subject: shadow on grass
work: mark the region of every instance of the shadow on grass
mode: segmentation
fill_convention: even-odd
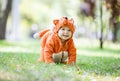
[[[78,55],[78,60],[77,58],[78,64],[78,65],[81,69],[82,70],[91,74],[102,75],[106,76],[107,75],[116,76],[120,75],[120,66],[119,68],[120,62],[120,58],[108,57],[104,57],[90,56]]]
[[[120,74],[120,50],[116,49],[106,48],[101,49],[96,47],[82,47],[77,49],[79,50],[78,53],[78,61],[77,59],[79,67],[84,71],[90,73],[94,73],[100,75],[104,75],[119,76]]]

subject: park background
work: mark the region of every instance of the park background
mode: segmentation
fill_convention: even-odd
[[[120,1],[118,0],[51,0],[1,0],[0,3],[0,80],[5,81],[61,81],[67,81],[65,80],[74,81],[119,81],[120,77],[120,21]],[[39,59],[41,46],[40,45],[40,39],[34,39],[33,36],[34,33],[44,29],[45,28],[51,28],[54,26],[52,20],[53,22],[53,19],[61,18],[62,16],[66,16],[74,19],[76,29],[74,35],[75,44],[77,49],[77,66],[61,65],[63,64],[53,65],[41,64],[37,62],[38,57]],[[79,72],[78,70],[79,67]]]

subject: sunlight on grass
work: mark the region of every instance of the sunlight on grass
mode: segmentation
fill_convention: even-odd
[[[75,39],[75,45],[82,48],[88,47],[86,48],[92,48],[90,47],[94,48],[98,47],[99,49],[99,40],[88,38],[78,38],[80,39]],[[104,41],[103,44],[103,48],[108,48],[114,50],[119,50],[120,48],[120,44],[118,43],[113,43],[109,41]]]
[[[29,54],[30,53],[39,54],[40,46],[39,48],[31,47],[32,48],[24,47],[14,46],[10,46],[6,47],[2,46],[0,49],[0,51],[5,52],[10,52],[15,53],[19,52]],[[31,49],[33,50],[30,50]]]
[[[91,57],[97,57],[95,56],[100,57],[107,57],[120,58],[120,54],[114,53],[105,52],[103,55],[102,52],[92,51],[81,50],[77,50],[77,54]]]
[[[32,41],[25,43],[27,42],[19,42],[19,43],[15,41],[14,43],[13,41],[11,42],[9,41],[8,43],[7,40],[5,44],[5,40],[0,46],[0,51],[2,52],[4,52],[8,53],[6,52],[18,53],[19,52],[29,54],[30,53],[39,54],[40,52],[40,48],[41,50],[39,43],[39,41],[36,41],[36,43]],[[37,44],[37,42],[38,42],[38,43]],[[6,45],[6,43],[7,43],[7,44]],[[17,45],[17,43],[18,43],[18,44]]]
[[[95,47],[99,46],[99,41],[94,39],[90,40],[92,39],[80,38],[79,39],[75,39],[75,45],[80,48],[83,47],[81,48],[90,47]]]
[[[94,40],[82,38],[80,39],[75,40],[75,43],[77,47],[77,54],[88,56],[93,57],[95,56],[100,57],[109,57],[120,58],[120,45],[119,44],[115,44],[108,42],[104,42],[104,44],[103,49],[100,49],[99,46],[99,41],[98,40]],[[104,51],[104,55],[103,53]]]

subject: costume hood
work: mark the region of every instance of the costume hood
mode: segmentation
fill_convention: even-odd
[[[75,30],[74,23],[74,22],[72,18],[70,19],[69,19],[66,17],[61,17],[63,18],[53,20],[54,26],[55,24],[54,31],[56,34],[60,28],[64,26],[69,27],[73,34]]]

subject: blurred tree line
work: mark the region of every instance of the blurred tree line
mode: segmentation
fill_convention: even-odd
[[[63,16],[74,17],[76,21],[78,19],[77,23],[84,22],[89,22],[85,19],[88,18],[90,21],[90,23],[93,22],[95,23],[95,26],[98,31],[96,29],[95,32],[97,32],[99,34],[98,38],[100,41],[100,45],[101,49],[104,41],[104,33],[105,33],[110,29],[112,32],[112,41],[115,42],[118,40],[117,37],[120,27],[120,1],[118,0],[75,0],[77,1],[69,0],[52,0],[54,1],[46,0],[29,0],[29,4],[27,4],[28,2],[28,0],[20,0],[20,5],[21,22],[20,27],[24,26],[28,27],[27,30],[33,25],[31,24],[36,24],[44,29],[46,22],[49,22],[53,20],[53,18],[57,18]],[[10,15],[9,16],[13,3],[14,0],[1,0],[0,3],[0,39],[5,39],[6,29],[6,27],[7,21]],[[110,14],[110,16],[105,15],[108,11]],[[51,23],[47,23],[47,24],[49,27]],[[88,24],[91,26],[92,26],[92,24]],[[79,29],[80,26],[77,25]],[[108,22],[108,25],[106,25],[107,23]],[[3,3],[4,2],[6,3]],[[107,20],[108,18],[108,21]]]
[[[100,23],[99,28],[100,26],[100,38],[99,36],[100,44],[100,48],[104,47],[103,46],[103,39],[104,41],[103,36],[105,26],[106,28],[105,23],[108,23],[105,21],[103,21],[107,18],[103,16],[106,14],[104,14],[104,10],[103,8],[105,7],[107,12],[108,11],[109,11],[111,15],[108,21],[109,23],[108,27],[111,29],[112,33],[112,41],[115,42],[117,41],[117,36],[118,32],[120,29],[120,0],[83,0],[82,6],[80,8],[81,14],[87,17],[92,17],[93,20],[95,20],[98,15],[99,17]],[[97,15],[96,10],[96,9],[100,11],[98,12],[101,14]],[[100,4],[97,4],[98,3]]]

